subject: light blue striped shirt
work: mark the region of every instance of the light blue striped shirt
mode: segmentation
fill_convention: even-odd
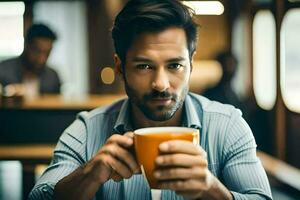
[[[269,183],[265,172],[259,160],[256,155],[256,144],[250,128],[241,116],[241,112],[232,106],[222,104],[192,93],[188,93],[184,103],[184,112],[182,126],[197,128],[200,130],[200,145],[207,152],[208,166],[213,175],[217,177],[228,189],[232,194],[236,200],[249,199],[253,200],[266,199],[272,199]],[[84,164],[94,156],[105,142],[112,134],[117,133],[122,134],[127,131],[132,131],[130,122],[129,105],[128,98],[117,102],[109,106],[98,108],[90,112],[81,112],[76,119],[64,132],[61,136],[55,149],[53,159],[50,165],[40,178],[31,192],[29,199],[33,200],[40,199],[52,199],[55,184],[80,166]],[[96,194],[95,199],[103,199],[107,200],[114,199],[126,199],[130,200],[151,199],[151,194],[150,189],[146,181],[142,175],[135,175],[128,179],[118,182],[110,180],[101,186]],[[180,196],[177,196],[174,191],[166,190],[162,190],[161,199],[167,200],[184,199]],[[83,188],[74,188],[74,190],[79,189]]]

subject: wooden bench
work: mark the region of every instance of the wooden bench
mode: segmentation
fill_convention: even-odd
[[[300,192],[300,169],[299,169],[288,164],[263,152],[259,151],[258,150],[257,155],[260,159],[268,175],[269,176],[286,185]]]

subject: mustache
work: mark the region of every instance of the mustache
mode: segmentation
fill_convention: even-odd
[[[144,100],[149,100],[157,98],[164,98],[173,99],[177,99],[177,95],[173,93],[171,93],[168,91],[166,91],[160,92],[156,90],[153,90],[149,93],[144,95]]]

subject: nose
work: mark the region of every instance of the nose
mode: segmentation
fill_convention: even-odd
[[[162,68],[163,69],[158,69],[155,74],[154,77],[154,79],[152,83],[152,88],[156,90],[157,91],[162,92],[166,90],[170,87],[169,78],[167,72]]]

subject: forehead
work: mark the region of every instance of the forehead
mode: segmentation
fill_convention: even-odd
[[[48,38],[45,38],[41,37],[39,38],[35,38],[31,41],[31,45],[32,45],[39,48],[44,49],[51,49],[53,44],[53,40],[52,40]]]
[[[161,55],[161,56],[169,54],[174,56],[178,55],[179,56],[188,56],[187,40],[185,32],[182,28],[169,28],[160,32],[156,32],[152,33],[152,32],[143,33],[137,36],[132,45],[129,49],[127,53],[127,57],[131,58],[130,57],[138,55],[141,56],[156,56]]]

